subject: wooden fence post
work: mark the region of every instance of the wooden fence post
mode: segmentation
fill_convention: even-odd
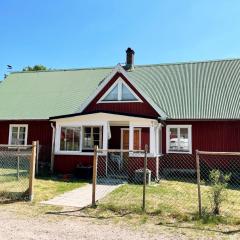
[[[36,149],[37,143],[38,142],[34,141],[32,143],[32,151],[30,163],[29,181],[29,200],[32,201],[34,196],[34,186],[35,170],[36,153]]]
[[[144,160],[144,167],[143,171],[144,170],[143,185],[143,199],[142,206],[142,210],[145,211],[146,193],[146,185],[147,169],[147,157],[148,147],[149,146],[145,145]]]
[[[18,146],[17,153],[17,179],[19,182],[19,175],[20,161],[20,149]]]
[[[97,175],[97,168],[98,152],[98,146],[94,146],[94,150],[93,165],[93,169],[92,184],[92,207],[95,207],[96,205],[96,191]]]
[[[200,184],[201,180],[200,173],[200,165],[199,156],[199,152],[200,151],[196,150],[196,162],[197,178],[198,194],[198,199],[199,215],[200,219],[202,216],[202,208],[201,193],[201,188]]]
[[[40,140],[36,141],[36,175],[38,175],[39,171],[39,156],[40,146],[39,141]]]

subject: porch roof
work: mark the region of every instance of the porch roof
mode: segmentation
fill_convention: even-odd
[[[59,116],[55,118],[51,118],[51,121],[55,121],[60,124],[69,125],[73,124],[75,125],[81,123],[87,124],[90,125],[95,123],[96,125],[101,123],[114,122],[134,122],[135,124],[144,125],[149,125],[153,122],[157,122],[157,119],[130,115],[118,114],[114,113],[102,112],[97,112],[95,113],[81,114],[77,114],[65,116],[59,117],[61,116]]]

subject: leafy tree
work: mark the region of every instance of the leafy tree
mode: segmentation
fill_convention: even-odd
[[[31,67],[32,66],[28,66],[22,69],[24,70],[21,71],[44,71],[49,69],[43,65],[39,64],[37,65],[35,65]]]
[[[211,188],[210,191],[210,199],[212,207],[212,213],[215,215],[219,215],[220,213],[220,207],[222,203],[226,198],[226,196],[225,191],[227,187],[231,177],[231,174],[225,174],[225,175],[218,170],[215,169],[211,171],[210,172],[209,176]]]

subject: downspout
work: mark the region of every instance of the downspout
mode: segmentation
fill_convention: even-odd
[[[53,173],[54,165],[54,157],[55,143],[55,135],[56,129],[53,122],[52,124],[51,122],[52,132],[52,141],[51,156],[51,164],[50,169],[52,174]]]

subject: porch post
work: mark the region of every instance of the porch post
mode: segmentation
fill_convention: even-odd
[[[133,150],[133,136],[134,136],[133,132],[134,128],[132,124],[130,122],[129,127],[129,150]]]
[[[156,147],[155,142],[156,138],[155,135],[155,131],[156,133],[155,128],[156,127],[152,126],[150,128],[150,152],[151,154],[155,154],[155,145]]]
[[[103,129],[103,149],[108,149],[108,122],[106,122],[105,124],[104,122]]]

